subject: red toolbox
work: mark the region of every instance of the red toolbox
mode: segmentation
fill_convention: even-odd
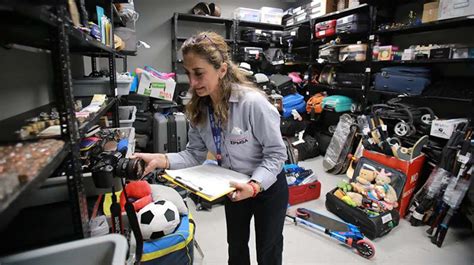
[[[318,180],[314,182],[302,185],[299,185],[289,186],[289,204],[292,205],[298,204],[307,201],[317,199],[319,198],[321,189],[321,184]]]
[[[336,21],[335,19],[333,20],[325,21],[317,23],[315,26],[315,37],[318,38],[323,38],[335,35],[336,31]]]
[[[399,201],[399,208],[400,217],[404,217],[407,212],[407,209],[410,202],[412,196],[416,187],[419,174],[422,169],[425,159],[425,155],[423,154],[417,157],[410,161],[402,160],[395,157],[367,150],[363,150],[363,157],[373,160],[388,167],[398,170],[405,174],[407,178],[401,195]]]

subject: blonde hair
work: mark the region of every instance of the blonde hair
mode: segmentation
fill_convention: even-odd
[[[221,120],[221,124],[225,126],[228,119],[228,112],[229,106],[228,101],[231,95],[233,84],[242,84],[251,88],[257,89],[252,83],[248,81],[244,74],[230,59],[229,48],[224,38],[220,35],[214,32],[207,31],[198,34],[191,37],[184,42],[181,48],[183,56],[189,53],[193,53],[208,61],[215,69],[219,69],[224,62],[228,65],[226,74],[219,81],[219,87],[221,90],[221,97],[218,103],[214,107],[214,113],[217,118]],[[211,100],[209,96],[203,97],[199,97],[192,89],[192,97],[190,101],[186,106],[186,114],[192,125],[201,125],[206,119],[204,109],[211,104]]]

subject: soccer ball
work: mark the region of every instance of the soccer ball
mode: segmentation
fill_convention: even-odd
[[[172,202],[165,200],[159,200],[154,202],[147,205],[138,212],[138,219],[142,235],[144,240],[157,239],[166,235],[173,233],[178,226],[180,222],[180,218],[179,213],[176,206]]]

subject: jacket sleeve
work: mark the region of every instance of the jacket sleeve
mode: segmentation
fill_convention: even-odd
[[[188,132],[188,143],[185,150],[177,153],[167,153],[170,169],[180,169],[200,165],[206,160],[208,150],[197,128],[191,125]]]
[[[258,181],[266,191],[276,180],[277,175],[281,172],[283,165],[287,158],[286,148],[281,135],[280,128],[280,116],[276,108],[269,103],[263,96],[259,95],[251,101],[250,121],[252,126],[252,131],[258,142],[262,145],[263,153],[263,159],[261,164],[256,168],[252,174],[251,179]]]

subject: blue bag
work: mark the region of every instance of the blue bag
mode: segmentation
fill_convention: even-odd
[[[287,118],[291,116],[291,112],[294,108],[295,109],[300,113],[302,113],[306,111],[306,104],[302,95],[295,93],[296,94],[291,94],[283,97],[283,112],[282,117]]]
[[[185,265],[192,264],[194,257],[193,249],[194,237],[194,224],[191,214],[187,215],[182,215],[180,224],[174,233],[170,234],[158,239],[144,242],[142,259],[141,260],[141,264],[146,265],[164,265],[168,264]]]
[[[431,83],[430,76],[430,69],[423,67],[410,67],[399,66],[395,67],[390,67],[382,68],[380,73],[375,73],[374,89],[376,90],[400,93],[401,94],[420,95],[425,88]]]

